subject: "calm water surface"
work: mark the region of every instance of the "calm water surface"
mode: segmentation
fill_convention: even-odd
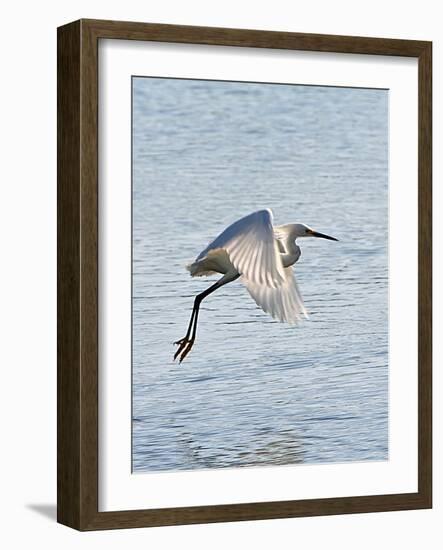
[[[387,251],[388,205],[388,91],[298,86],[133,78],[133,471],[185,470],[242,466],[384,460],[388,458],[388,270]],[[313,239],[301,240],[302,254],[295,271],[310,319],[293,328],[275,321],[259,310],[239,281],[227,285],[203,302],[196,345],[182,366],[173,363],[174,342],[185,334],[194,296],[214,282],[214,278],[191,279],[184,267],[227,225],[254,210],[272,207],[276,224],[298,221],[341,239],[339,243]]]

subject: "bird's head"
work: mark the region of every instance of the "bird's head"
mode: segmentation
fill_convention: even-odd
[[[304,224],[298,223],[293,225],[293,233],[295,238],[304,237],[313,237],[322,238],[335,241],[339,241],[335,238],[322,233],[317,232],[310,227]]]

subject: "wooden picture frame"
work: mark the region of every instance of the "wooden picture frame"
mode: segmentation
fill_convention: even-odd
[[[431,42],[390,39],[322,35],[93,20],[80,20],[58,28],[58,522],[80,530],[90,530],[217,522],[430,508],[432,504],[431,332],[432,312],[432,244],[431,191],[432,89],[431,77],[432,47]],[[419,114],[418,126],[419,238],[419,273],[418,434],[418,493],[409,493],[320,499],[106,512],[98,512],[98,189],[98,41],[103,38],[244,47],[412,57],[418,58]]]

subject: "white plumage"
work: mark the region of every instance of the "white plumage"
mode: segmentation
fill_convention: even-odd
[[[189,352],[195,340],[199,307],[202,300],[215,290],[239,277],[258,306],[275,319],[292,324],[308,316],[291,267],[298,261],[301,252],[296,242],[297,237],[320,237],[332,240],[338,239],[316,232],[304,224],[296,223],[282,225],[274,227],[271,209],[264,209],[245,216],[228,227],[207,246],[187,268],[192,276],[203,276],[219,273],[223,275],[216,283],[196,297],[191,318],[186,336],[176,343],[179,347],[173,359],[180,355],[180,363]]]
[[[283,322],[294,323],[307,314],[291,267],[283,267],[282,254],[289,254],[290,250],[285,245],[291,233],[282,226],[274,232],[272,211],[267,209],[255,212],[235,222],[227,228],[205,248],[188,268],[192,276],[199,276],[220,273],[227,276],[241,274],[241,280],[258,306],[274,318]],[[293,254],[295,263],[300,255],[298,246]]]
[[[290,324],[294,324],[302,318],[309,318],[303,302],[293,271],[291,267],[284,268],[285,279],[279,286],[275,287],[253,283],[242,277],[242,279],[249,293],[259,307],[276,319],[282,322],[286,322]]]
[[[229,266],[249,281],[256,284],[264,284],[268,286],[277,286],[284,282],[285,278],[281,261],[279,257],[279,252],[272,225],[272,212],[268,210],[259,210],[235,222],[227,228],[199,254],[195,263],[204,265],[206,259],[211,252],[222,250],[227,254],[229,261]],[[225,267],[225,261],[221,267]],[[226,271],[218,271],[224,273]]]

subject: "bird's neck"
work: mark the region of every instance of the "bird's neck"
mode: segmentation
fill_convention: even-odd
[[[299,249],[298,245],[296,244],[295,239],[294,237],[290,237],[285,240],[285,247],[287,252],[292,254],[296,254]]]
[[[281,259],[284,267],[288,267],[296,263],[300,256],[301,252],[300,248],[297,245],[293,237],[289,237],[284,240],[284,247],[285,251],[281,255]]]

